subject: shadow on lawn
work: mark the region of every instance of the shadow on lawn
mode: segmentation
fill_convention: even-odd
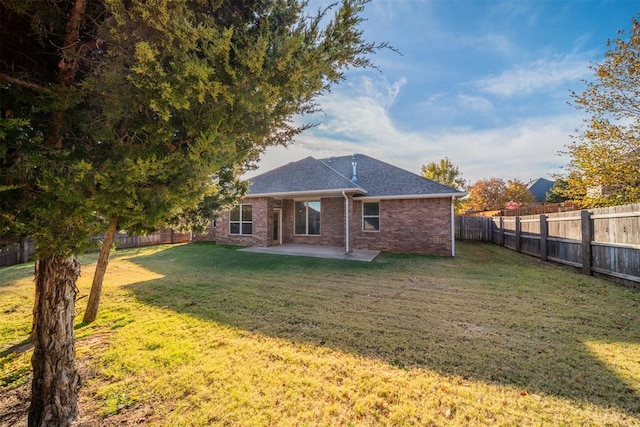
[[[384,254],[373,264],[237,252],[231,248],[206,244],[191,244],[130,260],[167,277],[129,286],[140,301],[222,324],[296,342],[325,346],[367,357],[380,358],[397,367],[421,367],[446,375],[458,375],[469,379],[518,387],[530,393],[548,394],[608,407],[614,406],[632,415],[640,415],[640,390],[636,380],[625,380],[597,358],[587,346],[588,342],[637,344],[640,333],[638,310],[639,294],[603,281],[578,275],[493,246],[483,245],[462,245],[456,259]]]

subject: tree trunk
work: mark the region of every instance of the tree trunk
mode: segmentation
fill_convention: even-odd
[[[28,421],[28,426],[69,426],[77,416],[77,397],[80,379],[75,367],[74,326],[75,299],[77,292],[76,282],[80,274],[80,265],[75,257],[65,258],[57,256],[37,260],[35,276],[37,301],[33,313],[37,313],[33,333],[35,344],[32,360],[33,374],[31,398]]]
[[[102,288],[103,281],[109,261],[110,250],[114,240],[117,227],[117,221],[115,218],[111,218],[105,236],[97,263],[89,298],[83,320],[84,323],[92,323],[97,317]]]
[[[36,287],[34,298],[34,303],[32,321],[32,326],[29,338],[30,341],[34,342],[36,339],[36,327],[39,317],[38,313],[39,307],[40,290]],[[37,263],[36,266],[37,269]],[[38,273],[33,273],[36,274]]]

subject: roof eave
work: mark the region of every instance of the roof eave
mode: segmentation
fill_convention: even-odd
[[[258,198],[262,197],[283,198],[292,198],[309,196],[330,195],[340,196],[344,193],[355,193],[366,194],[366,191],[360,188],[345,188],[341,189],[333,189],[319,190],[299,191],[279,192],[247,194],[243,198]]]
[[[358,197],[358,200],[388,200],[411,199],[424,199],[447,198],[447,199],[454,198],[459,198],[463,197],[467,195],[467,193],[434,193],[432,194],[417,194],[395,195],[391,195],[369,196]]]

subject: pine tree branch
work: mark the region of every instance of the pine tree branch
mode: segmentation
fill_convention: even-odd
[[[51,93],[51,90],[47,88],[18,78],[12,77],[3,73],[0,73],[0,79],[12,84],[13,84],[33,90],[40,93]]]

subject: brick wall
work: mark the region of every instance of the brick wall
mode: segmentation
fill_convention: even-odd
[[[354,249],[372,249],[389,252],[414,253],[451,256],[451,199],[418,199],[380,200],[380,232],[368,232],[362,231],[362,202],[354,199],[351,233],[353,233]]]
[[[321,198],[321,204],[320,235],[315,235],[303,236],[294,234],[294,208],[295,204],[292,199],[284,199],[282,205],[282,223],[283,243],[304,244],[330,246],[344,246],[344,198]]]
[[[323,244],[331,246],[344,246],[345,226],[345,220],[344,198],[327,198],[321,200],[322,211],[321,218],[321,235]]]
[[[352,213],[349,224],[351,249],[372,249],[388,252],[411,253],[451,256],[451,198],[384,200],[380,201],[380,232],[366,232],[362,230],[362,201],[349,197]],[[344,205],[345,201],[343,197],[321,199],[321,235],[307,236],[294,235],[294,200],[286,199],[282,201],[282,242],[288,243],[345,247]],[[271,246],[273,234],[273,215],[274,201],[270,198],[252,198],[242,202],[253,206],[253,235],[247,236],[229,235],[229,211],[224,212],[220,215],[215,232],[217,242],[245,246]]]
[[[224,244],[231,244],[243,246],[272,246],[273,224],[273,199],[269,198],[251,198],[239,202],[239,203],[252,205],[253,235],[235,235],[229,234],[229,211],[222,212],[217,222],[216,233],[216,242]]]

